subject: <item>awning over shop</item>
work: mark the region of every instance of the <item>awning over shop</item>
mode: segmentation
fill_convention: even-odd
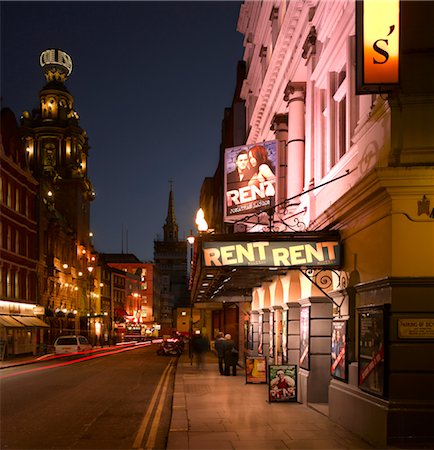
[[[25,326],[21,323],[15,320],[12,316],[8,315],[0,315],[0,326],[12,328],[21,328]]]
[[[36,317],[30,316],[12,316],[12,318],[27,327],[49,328],[49,325],[48,325],[40,319]]]
[[[261,286],[263,282],[271,281],[277,275],[284,275],[290,270],[301,268],[307,269],[320,268],[338,268],[341,263],[340,233],[323,231],[319,232],[270,233],[240,233],[219,235],[215,234],[204,234],[195,240],[195,252],[190,283],[193,302],[226,301],[250,301],[252,288]]]

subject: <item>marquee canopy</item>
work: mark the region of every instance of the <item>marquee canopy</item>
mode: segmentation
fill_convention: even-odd
[[[286,274],[289,270],[298,269],[312,269],[321,268],[338,269],[341,265],[341,246],[339,233],[335,232],[321,231],[317,232],[268,233],[203,234],[196,239],[191,278],[190,277],[191,296],[192,302],[227,301],[250,301],[252,288],[261,286],[262,282],[271,281],[273,276]]]

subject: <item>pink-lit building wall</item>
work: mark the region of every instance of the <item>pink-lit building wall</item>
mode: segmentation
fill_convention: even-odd
[[[256,330],[261,322],[267,348],[274,348],[272,362],[282,362],[281,337],[268,334],[270,329],[281,330],[282,310],[288,319],[287,362],[299,364],[300,311],[303,306],[310,307],[310,365],[308,369],[299,368],[299,401],[308,404],[328,403],[330,418],[377,445],[384,446],[397,440],[433,438],[429,424],[433,416],[434,397],[426,394],[433,382],[433,367],[425,358],[433,350],[432,341],[407,337],[402,328],[408,319],[417,317],[428,325],[434,318],[431,300],[434,296],[434,132],[428,124],[434,123],[434,64],[425,52],[434,45],[427,17],[434,13],[432,2],[401,2],[401,57],[400,84],[389,92],[356,95],[356,14],[354,1],[301,1],[269,2],[246,1],[242,4],[237,28],[244,36],[244,58],[247,72],[239,96],[245,101],[247,144],[273,140],[279,140],[278,203],[290,198],[292,206],[275,210],[274,232],[339,230],[344,251],[340,271],[323,272],[330,282],[322,291],[300,272],[292,270],[252,289],[251,320]],[[364,315],[368,307],[381,312],[384,323],[381,337],[386,356],[378,373],[378,385],[367,386],[360,369],[362,365]],[[330,351],[332,323],[338,319],[346,321],[347,331],[346,355],[349,375],[343,381],[330,375]],[[264,225],[246,225],[249,231],[267,231]],[[412,386],[411,393],[404,386]]]

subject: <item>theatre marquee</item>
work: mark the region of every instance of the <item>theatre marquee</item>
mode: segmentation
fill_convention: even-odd
[[[282,276],[291,270],[313,270],[318,271],[339,269],[342,264],[342,245],[339,233],[335,231],[318,231],[316,232],[261,233],[202,234],[195,241],[195,246],[190,283],[191,294],[193,302],[225,301],[237,302],[250,301],[252,288],[270,280],[272,276]]]
[[[243,267],[247,266],[274,267],[311,267],[338,266],[340,263],[340,245],[338,241],[324,242],[297,242],[285,241],[273,242],[267,241],[245,242],[203,242],[203,254],[204,266],[239,266]]]

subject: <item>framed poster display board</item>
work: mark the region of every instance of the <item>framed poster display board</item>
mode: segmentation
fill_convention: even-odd
[[[331,375],[335,378],[343,381],[347,381],[347,374],[348,374],[346,349],[347,335],[347,320],[334,320],[332,324],[331,358]]]
[[[301,368],[308,370],[310,369],[309,347],[310,335],[310,306],[300,307],[300,358],[299,362]]]
[[[385,338],[386,334],[385,327],[385,320],[386,312],[385,307],[370,307],[359,309],[359,353],[358,369],[359,371],[359,385],[360,389],[379,396],[385,396]]]
[[[246,384],[263,384],[267,383],[267,367],[266,358],[262,356],[263,357],[246,357],[245,361],[246,375]]]
[[[269,402],[297,402],[297,365],[270,365],[268,370],[269,388]]]

